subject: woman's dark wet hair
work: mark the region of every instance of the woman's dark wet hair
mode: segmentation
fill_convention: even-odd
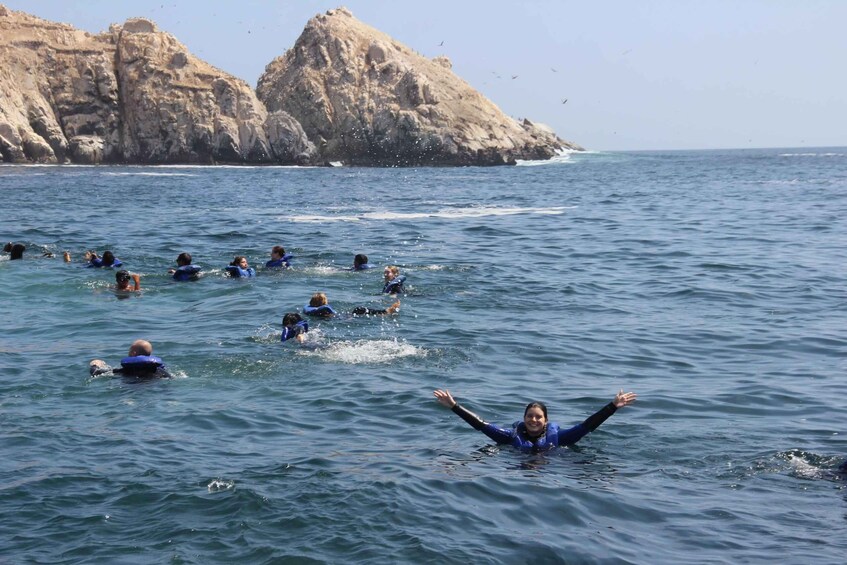
[[[22,259],[26,246],[20,243],[16,243],[10,246],[10,260]]]
[[[541,409],[543,413],[545,420],[548,420],[548,415],[547,408],[545,404],[541,402],[530,402],[526,407],[524,413],[524,417],[525,417],[529,409],[533,407],[537,407]]]
[[[186,266],[192,264],[192,257],[188,252],[180,253],[176,260],[178,266]]]
[[[368,263],[368,258],[366,255],[362,254],[357,254],[354,258],[354,266],[358,266],[363,265]]]
[[[230,264],[232,266],[240,266],[240,262],[244,259],[245,259],[245,256],[235,256],[233,260]]]
[[[302,321],[302,317],[297,313],[286,313],[283,318],[282,322],[284,326],[292,326],[296,324],[301,321]]]
[[[106,250],[108,251],[104,251],[102,258],[102,264],[105,266],[109,266],[113,265],[115,261],[115,257],[112,251]]]

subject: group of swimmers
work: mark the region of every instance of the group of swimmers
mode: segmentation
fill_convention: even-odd
[[[619,391],[611,401],[581,423],[563,430],[556,423],[549,421],[546,404],[534,401],[525,407],[523,419],[508,427],[502,427],[486,422],[457,402],[448,390],[437,389],[433,393],[438,403],[450,409],[476,430],[481,432],[499,445],[509,445],[526,452],[537,453],[547,451],[556,447],[574,444],[598,427],[619,409],[635,402],[637,395],[632,392]],[[89,368],[92,377],[109,373],[139,378],[162,377],[167,378],[171,376],[161,358],[154,356],[152,343],[145,340],[137,340],[130,345],[127,357],[122,359],[119,367],[112,368],[104,360],[91,360]],[[309,325],[296,311],[284,314],[281,341],[293,340],[303,342]],[[176,281],[197,280],[201,275],[201,267],[193,265],[190,253],[181,253],[176,260],[177,268],[168,270]],[[327,318],[338,314],[329,304],[325,293],[316,292],[303,310],[305,315]],[[405,278],[396,266],[389,266],[384,269],[385,284],[382,292],[395,295],[403,293]],[[101,257],[89,250],[84,257],[88,267],[107,268],[119,268],[123,263],[110,251],[105,251]],[[140,275],[119,269],[116,273],[116,290],[132,292],[140,290]],[[271,258],[264,266],[269,269],[290,268],[293,257],[281,246],[275,246],[271,251]],[[254,277],[256,273],[243,256],[236,256],[226,270],[232,277]],[[401,305],[398,300],[386,309],[353,308],[352,315],[384,315],[397,313]],[[10,259],[21,259],[26,247],[22,244],[9,243],[3,248],[11,255]],[[359,254],[354,257],[352,271],[361,271],[371,269],[367,256]],[[66,250],[63,255],[65,262],[71,262],[70,254]],[[840,472],[847,473],[847,460],[839,468]]]

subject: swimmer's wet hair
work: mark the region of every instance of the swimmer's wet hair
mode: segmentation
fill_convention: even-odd
[[[530,408],[537,407],[541,409],[543,413],[545,420],[548,420],[548,415],[547,408],[545,404],[541,402],[530,402],[526,407],[524,413],[525,417]]]
[[[296,324],[301,321],[302,321],[302,317],[297,313],[286,313],[283,318],[282,322],[284,326],[292,326]]]
[[[131,279],[130,274],[128,271],[124,270],[120,270],[115,273],[115,277],[117,282],[125,282],[130,280]]]

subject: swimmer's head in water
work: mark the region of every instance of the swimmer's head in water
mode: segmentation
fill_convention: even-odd
[[[115,261],[115,257],[113,253],[108,250],[103,253],[102,262],[104,266],[109,266],[113,265]]]
[[[246,257],[242,256],[235,256],[231,264],[233,266],[239,267],[243,269],[248,269],[249,266]]]
[[[120,270],[115,273],[115,277],[117,284],[123,286],[128,285],[129,281],[130,281],[131,277],[129,272],[125,270]]]
[[[150,356],[153,352],[153,348],[150,342],[145,340],[139,339],[134,342],[129,349],[129,356],[133,357],[138,356]]]
[[[364,265],[368,263],[368,258],[366,255],[362,254],[357,254],[354,258],[354,267],[358,267],[362,265]]]
[[[192,257],[188,252],[183,252],[177,257],[176,262],[178,266],[186,266],[192,264]]]
[[[285,250],[284,247],[280,246],[274,246],[271,251],[271,256],[273,260],[278,260],[282,258],[285,254]]]
[[[10,260],[22,259],[23,254],[26,249],[25,245],[20,243],[16,243],[11,245],[10,252]]]
[[[283,318],[282,322],[284,326],[289,327],[294,325],[301,321],[302,321],[302,317],[297,313],[286,313]]]
[[[393,266],[387,266],[384,270],[384,277],[386,282],[389,282],[399,276],[400,272],[399,267],[391,265]]]
[[[548,420],[547,409],[546,405],[540,402],[532,402],[526,406],[524,414],[524,423],[530,435],[540,435],[545,430]]]
[[[318,292],[313,295],[310,300],[309,306],[314,307],[318,307],[323,306],[328,304],[328,300],[325,293]]]

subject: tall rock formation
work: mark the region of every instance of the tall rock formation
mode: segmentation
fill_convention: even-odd
[[[65,24],[53,23],[0,6],[0,157],[5,162],[84,163],[118,162],[139,163],[308,163],[315,151],[296,119],[279,110],[269,114],[246,83],[199,60],[171,35],[158,31],[151,21],[133,18],[122,25],[113,25],[108,32],[94,36]]]
[[[455,75],[447,58],[426,59],[387,35],[359,21],[344,7],[311,18],[293,48],[270,63],[259,81],[257,94],[271,112],[286,111],[299,121],[325,161],[337,161],[357,165],[491,165],[513,163],[515,159],[547,159],[563,148],[580,148],[558,138],[550,129],[525,120],[521,123],[504,114],[500,109]]]

